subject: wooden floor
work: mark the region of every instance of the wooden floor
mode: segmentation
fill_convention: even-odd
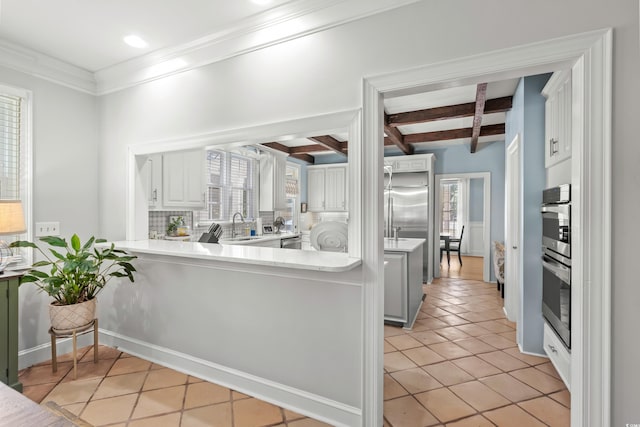
[[[461,266],[456,253],[451,255],[450,265],[447,265],[446,254],[443,258],[440,267],[440,273],[442,278],[454,278],[483,281],[483,264],[484,258],[475,256],[462,256],[462,264]]]

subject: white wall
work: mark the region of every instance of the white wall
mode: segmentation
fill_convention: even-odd
[[[634,215],[640,210],[640,198],[627,196],[635,193],[640,177],[637,161],[640,156],[640,145],[633,143],[640,132],[636,96],[640,91],[638,33],[638,2],[634,0],[603,1],[597,0],[537,1],[456,0],[452,1],[425,1],[313,35],[104,97],[101,101],[102,130],[100,197],[101,207],[110,207],[110,214],[101,217],[101,230],[110,238],[124,238],[124,164],[126,145],[134,143],[316,114],[360,106],[361,78],[381,73],[610,26],[614,27],[613,172],[613,316],[613,384],[612,409],[614,425],[640,421],[640,409],[634,400],[640,375],[635,356],[640,352],[640,342],[631,340],[640,296],[640,288],[635,285],[635,247],[640,235]]]
[[[62,236],[69,236],[76,232],[83,239],[98,232],[98,147],[97,104],[95,97],[0,66],[0,83],[29,90],[33,95],[33,221],[59,221]],[[34,285],[25,285],[20,288],[19,326],[19,350],[30,349],[49,341],[48,329],[49,323],[47,308],[49,297],[36,291]]]
[[[124,238],[125,178],[125,157],[128,144],[359,107],[362,77],[609,26],[614,27],[613,108],[613,295],[612,426],[640,422],[640,408],[636,403],[640,372],[637,365],[640,342],[633,339],[640,289],[636,284],[635,249],[640,233],[635,216],[640,209],[640,198],[634,197],[640,178],[640,146],[634,142],[640,132],[636,98],[640,90],[640,59],[637,0],[509,1],[485,0],[426,1],[196,70],[103,97],[99,100],[101,141],[96,163],[94,102],[91,97],[0,67],[0,81],[34,91],[34,148],[35,155],[34,220],[60,220],[63,233],[76,231],[85,236],[97,232],[99,215],[101,233],[108,238]],[[34,294],[32,288],[21,288],[21,349],[47,342],[47,320],[42,318],[46,297]],[[101,209],[96,206],[96,187]]]

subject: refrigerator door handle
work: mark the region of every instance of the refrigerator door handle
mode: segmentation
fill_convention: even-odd
[[[388,237],[391,237],[391,231],[394,226],[394,214],[393,199],[390,195],[389,201],[390,207],[390,227],[388,230]]]

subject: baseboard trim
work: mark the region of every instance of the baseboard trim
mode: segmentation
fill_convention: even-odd
[[[259,377],[163,347],[129,337],[107,330],[99,329],[100,343],[190,375],[207,380],[282,407],[336,426],[353,426],[362,424],[362,413],[360,409],[329,399]]]
[[[51,359],[51,343],[46,343],[27,349],[18,352],[18,369],[23,369]],[[73,347],[72,338],[66,338],[62,339],[59,339],[56,343],[57,354],[60,355],[72,352]],[[79,348],[91,345],[93,344],[93,334],[86,334],[77,337],[77,347]]]

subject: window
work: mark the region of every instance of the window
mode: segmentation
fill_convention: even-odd
[[[27,228],[31,228],[30,201],[30,163],[29,159],[30,145],[30,130],[28,124],[30,108],[30,96],[28,92],[9,87],[0,86],[0,199],[17,200],[22,201]],[[9,267],[31,263],[31,251],[24,249],[14,249],[14,261]],[[22,235],[2,236],[2,239],[9,243],[21,239],[31,239],[29,230]]]
[[[194,218],[197,222],[218,221],[229,221],[235,212],[240,212],[246,218],[256,218],[255,186],[255,161],[251,158],[232,153],[213,150],[207,150],[206,154],[207,158],[206,172],[207,176],[206,210],[194,212]]]
[[[456,178],[452,179],[444,179],[440,181],[440,198],[441,220],[440,228],[441,234],[447,234],[451,236],[458,236],[461,232],[463,223],[466,216],[464,211],[465,207],[465,180]]]

